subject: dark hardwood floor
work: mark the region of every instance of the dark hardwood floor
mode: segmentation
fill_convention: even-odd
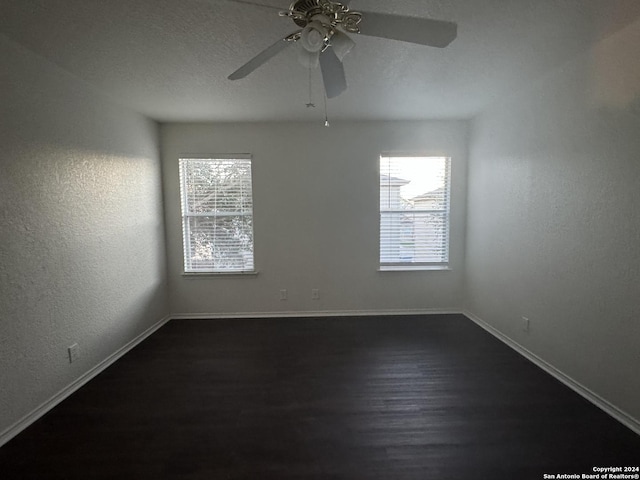
[[[172,321],[0,450],[0,479],[34,479],[195,479],[544,479],[543,474],[583,474],[598,466],[627,466],[640,464],[640,437],[611,418],[459,314],[435,316],[187,321]]]

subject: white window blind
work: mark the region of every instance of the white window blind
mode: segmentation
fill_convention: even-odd
[[[399,156],[380,156],[380,269],[386,270],[438,267],[446,267],[449,260],[450,188],[450,157]]]
[[[179,160],[182,209],[184,255],[184,273],[239,273],[254,271],[253,212],[251,166],[251,158],[244,158],[184,158]]]

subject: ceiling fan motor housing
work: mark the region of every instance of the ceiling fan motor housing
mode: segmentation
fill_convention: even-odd
[[[328,20],[328,25],[333,29],[339,27],[345,31],[351,33],[359,33],[359,24],[362,17],[361,13],[351,11],[348,6],[341,3],[330,0],[296,0],[291,5],[288,11],[283,12],[279,15],[290,17],[299,27],[304,28],[318,15],[324,15]]]
[[[298,15],[292,16],[293,21],[299,26],[303,28],[307,25],[312,17],[323,12],[322,8],[319,4],[317,0],[297,0],[291,5],[290,10],[292,12],[297,12],[303,15]]]

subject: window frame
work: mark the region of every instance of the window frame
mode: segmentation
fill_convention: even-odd
[[[384,152],[379,155],[378,162],[378,212],[379,216],[378,223],[378,271],[383,272],[426,271],[432,270],[447,271],[451,270],[450,266],[451,238],[451,212],[452,206],[451,197],[452,171],[453,159],[451,155],[443,154],[404,152]],[[445,158],[445,207],[440,209],[412,209],[408,210],[398,209],[382,209],[382,185],[379,178],[384,174],[382,170],[382,162],[383,158]],[[420,214],[443,214],[445,223],[444,242],[445,246],[444,260],[436,262],[382,262],[382,239],[383,213],[408,213]]]
[[[251,154],[243,153],[236,153],[232,154],[188,154],[179,155],[178,162],[178,176],[180,203],[180,211],[182,242],[183,253],[182,260],[182,275],[189,277],[234,276],[257,275],[256,263],[255,246],[254,203],[254,195],[253,172],[254,162]],[[227,161],[231,160],[248,161],[249,166],[251,189],[251,210],[249,214],[243,213],[234,216],[250,216],[251,220],[252,258],[252,269],[221,270],[209,269],[188,269],[187,255],[190,250],[190,240],[189,236],[190,230],[187,230],[185,221],[189,218],[202,217],[212,217],[229,216],[228,214],[204,213],[190,213],[186,211],[188,203],[187,192],[185,186],[185,180],[183,176],[182,161],[208,161],[212,162],[219,161]]]

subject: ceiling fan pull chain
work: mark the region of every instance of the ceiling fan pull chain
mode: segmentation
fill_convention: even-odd
[[[308,102],[306,105],[307,108],[315,108],[315,104],[313,103],[312,92],[312,67],[313,66],[309,65],[308,70],[308,81],[309,91],[308,89],[309,98]]]
[[[324,125],[325,127],[329,127],[330,125],[328,118],[327,99],[326,91],[323,95],[324,103],[325,121]]]

